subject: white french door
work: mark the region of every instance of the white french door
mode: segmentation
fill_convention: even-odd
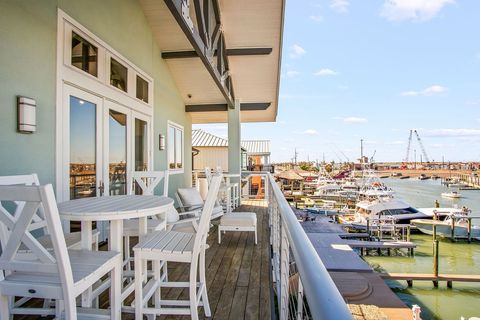
[[[152,125],[151,116],[140,113],[120,104],[69,85],[65,84],[64,89],[63,127],[62,144],[62,200],[111,195],[122,195],[127,193],[128,173],[134,170],[138,171],[149,170],[152,164]],[[107,235],[103,231],[103,225],[98,225],[102,239]]]

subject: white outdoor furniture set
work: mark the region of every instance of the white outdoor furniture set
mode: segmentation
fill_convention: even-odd
[[[183,212],[179,213],[173,208],[173,200],[167,197],[168,189],[168,172],[132,172],[128,181],[128,195],[87,198],[72,200],[57,205],[51,185],[40,186],[36,175],[0,177],[0,319],[8,319],[13,314],[54,315],[58,318],[76,319],[78,315],[88,315],[91,319],[97,314],[112,319],[120,319],[122,312],[135,312],[132,306],[123,305],[123,301],[135,290],[135,310],[137,319],[141,319],[142,314],[190,314],[194,320],[198,317],[197,307],[204,306],[206,316],[210,314],[205,281],[205,258],[206,240],[211,219],[222,217],[221,231],[254,231],[256,240],[256,218],[254,213],[245,213],[251,223],[247,227],[244,221],[232,219],[236,213],[231,213],[223,217],[223,210],[217,201],[218,193],[224,178],[218,174],[212,176],[206,201],[202,199],[196,189],[185,188],[177,190],[177,198]],[[182,283],[168,282],[166,263],[169,261],[190,263],[190,281]],[[160,287],[188,287],[190,296],[188,301],[161,300]],[[91,229],[94,221],[109,221],[109,251],[98,251],[98,232]],[[81,232],[63,234],[60,219],[81,222]],[[110,310],[95,308],[100,294],[110,288]],[[130,237],[139,237],[139,244],[134,247],[135,273],[131,270]],[[43,308],[31,308],[26,303],[32,298],[44,299]],[[162,196],[153,196],[153,190],[163,181],[164,191]],[[147,302],[153,297],[154,308],[149,308]],[[149,260],[153,261],[151,271],[146,267]],[[5,202],[13,205],[4,207]]]

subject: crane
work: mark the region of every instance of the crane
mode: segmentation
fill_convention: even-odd
[[[419,135],[416,129],[412,129],[414,130],[410,130],[407,148],[406,155],[404,162],[407,163],[409,162],[409,156],[411,147],[412,137],[414,133],[415,135],[415,136],[421,149],[423,155],[427,163],[430,163],[430,161],[425,148]]]

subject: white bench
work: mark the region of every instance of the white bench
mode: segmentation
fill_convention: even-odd
[[[221,232],[230,231],[251,231],[255,233],[255,244],[257,244],[257,218],[255,212],[232,212],[228,213],[221,217],[220,223],[218,227],[218,243],[221,244]]]

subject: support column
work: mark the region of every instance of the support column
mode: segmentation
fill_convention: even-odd
[[[235,104],[233,109],[229,108],[228,111],[228,169],[229,173],[234,174],[241,174],[241,130],[240,107],[240,100],[236,99]],[[239,182],[240,179],[232,179],[232,182]]]

